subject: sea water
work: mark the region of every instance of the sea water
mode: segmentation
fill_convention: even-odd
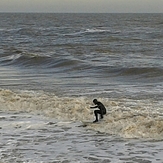
[[[100,162],[127,163],[131,162],[136,163],[163,163],[163,158],[162,154],[163,150],[163,100],[162,102],[163,74],[162,48],[163,42],[163,19],[162,14],[14,14],[0,13],[0,36],[1,41],[0,46],[0,121],[1,141],[0,154],[1,162],[50,162]],[[85,127],[83,125],[83,121],[94,121],[93,111],[90,108],[95,97],[107,107],[107,113],[103,120],[96,124],[91,124]]]

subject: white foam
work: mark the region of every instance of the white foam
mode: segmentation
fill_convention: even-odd
[[[87,127],[93,130],[105,133],[119,135],[126,138],[143,138],[162,139],[163,135],[163,118],[162,113],[161,106],[157,104],[153,110],[154,104],[149,101],[137,101],[126,99],[118,99],[118,100],[103,98],[99,99],[99,101],[103,102],[107,109],[107,114],[104,118],[104,120],[97,124],[91,124]],[[0,90],[0,96],[1,110],[9,110],[30,112],[43,114],[49,117],[53,117],[57,119],[65,121],[65,123],[70,123],[73,121],[79,122],[82,121],[89,121],[94,120],[93,110],[89,109],[92,104],[92,99],[85,97],[59,97],[52,94],[48,94],[44,92],[25,91],[17,92],[17,93],[10,90]]]

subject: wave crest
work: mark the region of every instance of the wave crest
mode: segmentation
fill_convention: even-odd
[[[35,53],[31,53],[21,50],[14,48],[12,48],[8,50],[0,57],[0,62],[2,65],[6,65],[21,66],[19,65],[28,66],[33,66],[40,65],[47,62],[49,59],[50,61],[51,56],[49,55],[43,55]]]

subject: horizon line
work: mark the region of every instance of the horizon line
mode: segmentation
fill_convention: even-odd
[[[16,15],[16,13],[20,14],[18,13],[23,14],[29,14],[27,13],[32,14],[163,14],[163,12],[36,12],[30,11],[32,12],[25,12],[27,11],[23,12],[18,12],[20,11],[16,12],[12,11],[2,12],[0,10],[0,13],[15,13]]]

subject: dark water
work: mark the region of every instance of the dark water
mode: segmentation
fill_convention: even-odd
[[[163,116],[163,47],[163,14],[14,14],[0,13],[0,105],[1,115],[0,119],[2,142],[6,141],[7,145],[2,144],[0,157],[2,161],[29,162],[96,162],[137,162],[142,163],[151,162],[162,163]],[[92,98],[97,98],[105,104],[108,113],[103,121],[96,125],[92,124],[85,128],[79,128],[83,121],[93,121],[94,117],[92,112],[89,108],[92,104]],[[47,116],[46,120],[38,115]],[[50,121],[54,121],[53,125],[48,125]],[[65,153],[69,153],[68,158],[65,157]],[[37,150],[33,155],[33,149]],[[37,139],[39,133],[41,137]],[[13,115],[16,111],[17,116]],[[11,130],[14,134],[10,134]],[[138,138],[137,142],[134,138]],[[95,151],[99,151],[98,155]]]
[[[1,67],[6,67],[10,69],[15,70],[16,74],[11,73],[9,83],[5,83],[1,82],[1,88],[4,85],[12,89],[14,83],[14,88],[16,89],[39,90],[51,91],[60,94],[76,95],[91,94],[98,94],[106,97],[129,96],[137,96],[142,98],[155,97],[162,97],[161,88],[162,90],[163,68],[162,58],[163,32],[163,19],[162,14],[0,14],[0,33],[1,37],[0,52],[0,63]],[[11,79],[20,79],[13,83]],[[134,91],[136,94],[132,95]]]

